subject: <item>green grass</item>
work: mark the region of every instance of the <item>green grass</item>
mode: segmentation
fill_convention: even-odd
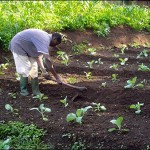
[[[18,32],[24,29],[29,28],[37,28],[45,30],[54,31],[60,31],[68,29],[71,30],[84,30],[88,28],[92,29],[99,36],[106,36],[110,33],[110,28],[120,25],[127,25],[137,30],[145,30],[150,31],[150,11],[148,8],[135,5],[124,5],[112,4],[107,2],[97,1],[39,1],[0,1],[0,41],[4,49],[6,50],[9,42],[12,37]]]

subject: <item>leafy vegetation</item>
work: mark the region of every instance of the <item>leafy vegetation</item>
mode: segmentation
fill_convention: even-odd
[[[11,38],[18,32],[24,29],[29,28],[34,28],[45,29],[53,31],[61,31],[66,29],[75,30],[79,29],[80,30],[84,30],[88,28],[92,29],[98,36],[106,36],[110,33],[110,28],[120,25],[127,25],[137,30],[141,30],[145,29],[150,32],[149,18],[150,20],[150,10],[144,7],[136,5],[120,5],[115,3],[113,4],[108,2],[98,1],[64,1],[63,3],[60,1],[54,2],[56,1],[33,1],[35,2],[29,1],[2,1],[0,4],[0,18],[1,22],[0,29],[0,41],[5,49],[8,49],[8,44]]]
[[[24,124],[21,122],[16,122],[18,121],[12,122],[11,121],[7,123],[0,123],[0,139],[1,139],[5,142],[0,142],[0,146],[3,146],[2,149],[10,147],[12,149],[44,149],[51,148],[47,145],[42,143],[41,139],[45,134],[46,132],[42,129],[38,129],[35,125],[31,124],[31,125]]]
[[[135,112],[136,114],[140,114],[141,112],[141,106],[144,106],[144,103],[141,103],[137,102],[139,103],[130,105],[130,109],[135,109],[136,111]]]
[[[46,115],[44,114],[46,113],[50,113],[51,111],[51,109],[44,106],[44,104],[42,104],[37,108],[32,108],[29,110],[38,110],[36,111],[40,112],[41,116],[42,114],[42,118],[44,121],[48,121],[48,119]]]
[[[80,124],[82,123],[82,119],[85,114],[86,113],[88,109],[93,108],[91,106],[87,106],[87,107],[79,109],[77,109],[76,113],[70,113],[67,115],[66,120],[68,122],[74,121]]]
[[[111,120],[110,122],[118,127],[116,128],[111,128],[107,131],[111,132],[116,131],[121,131],[119,132],[125,131],[126,132],[130,130],[128,129],[122,129],[121,126],[122,128],[123,117],[121,116],[116,119]]]

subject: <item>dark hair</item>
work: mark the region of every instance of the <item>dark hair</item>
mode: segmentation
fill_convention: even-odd
[[[62,36],[58,33],[53,33],[52,35],[52,39],[55,38],[53,39],[57,39],[58,43],[60,44],[62,40]]]

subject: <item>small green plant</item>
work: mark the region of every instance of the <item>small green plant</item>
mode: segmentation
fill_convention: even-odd
[[[14,111],[13,107],[9,104],[6,104],[5,107],[5,109],[9,111],[14,112]]]
[[[5,108],[6,110],[11,112],[16,115],[18,115],[18,109],[14,109],[10,104],[5,104]]]
[[[45,105],[43,104],[42,104],[37,108],[32,108],[29,110],[38,110],[36,111],[40,112],[41,116],[42,114],[42,118],[44,121],[48,121],[48,119],[46,115],[44,114],[46,113],[50,113],[51,111],[51,109],[43,106]]]
[[[96,61],[95,62],[95,63],[100,65],[104,63],[100,60],[102,59],[100,58]]]
[[[143,71],[145,72],[150,70],[150,68],[142,63],[143,64],[138,65],[138,70]]]
[[[135,42],[131,44],[131,47],[138,48],[140,48],[139,44]]]
[[[97,103],[93,102],[92,104],[93,106],[92,107],[94,111],[100,111],[98,112],[102,111],[106,111],[106,107],[102,105],[99,103]]]
[[[73,84],[77,82],[77,79],[74,77],[70,77],[69,79],[68,77],[68,82],[71,84]]]
[[[15,74],[16,80],[20,81],[20,75],[16,72]]]
[[[96,49],[94,48],[88,48],[87,51],[90,52],[91,56],[92,55],[96,54]]]
[[[78,44],[75,43],[72,47],[72,51],[76,54],[79,54],[84,53],[85,49],[86,51],[87,46],[86,45],[82,43]]]
[[[115,64],[115,63],[109,67],[113,69],[115,70],[118,70],[118,64]]]
[[[47,96],[43,94],[38,94],[40,95],[33,96],[33,98],[41,101],[44,100],[48,99],[48,97]]]
[[[81,124],[82,123],[82,119],[85,114],[86,113],[88,109],[92,108],[92,106],[87,106],[87,107],[79,109],[77,109],[76,113],[69,113],[66,118],[67,123],[68,122],[75,121],[77,123]]]
[[[58,57],[59,58],[63,59],[61,61],[62,65],[63,64],[67,66],[69,65],[69,58],[67,54],[65,52],[61,51],[57,51]]]
[[[124,58],[123,60],[123,58],[119,58],[119,60],[121,65],[125,65],[128,60],[128,58]]]
[[[8,96],[9,94],[11,98],[16,99],[17,97],[17,93],[8,93]]]
[[[122,132],[126,132],[130,130],[128,129],[124,129],[120,128],[122,127],[123,118],[121,115],[119,118],[111,120],[110,122],[113,124],[114,124],[118,127],[116,128],[111,128],[107,130],[110,132],[117,131]]]
[[[130,105],[130,109],[135,109],[136,111],[135,112],[136,114],[140,114],[141,112],[141,106],[144,106],[144,103],[141,103],[137,102],[139,103]]]
[[[86,74],[86,78],[89,80],[90,79],[92,79],[92,73],[90,72],[83,72]]]
[[[2,142],[3,144],[5,144],[10,146],[10,149],[24,150],[33,149],[50,149],[50,146],[47,145],[42,142],[42,139],[46,132],[42,129],[37,128],[33,123],[29,125],[18,121],[7,121],[9,122],[0,123],[0,129],[1,133],[0,135],[0,139],[6,139],[6,141],[3,143],[3,141],[0,142],[0,147]],[[0,148],[1,150],[3,149],[1,148]],[[6,138],[7,136],[7,139]],[[6,147],[7,149],[7,146]],[[4,150],[4,147],[3,148]]]
[[[112,81],[115,82],[117,80],[118,74],[112,74]]]
[[[127,49],[127,45],[123,45],[121,49],[120,48],[121,54],[125,54],[125,49]]]
[[[89,62],[86,63],[89,65],[89,68],[93,68],[93,64],[95,63],[95,60],[93,60]]]
[[[114,54],[114,57],[117,58],[119,57],[119,54]]]
[[[67,96],[62,100],[59,101],[63,104],[64,104],[65,107],[69,106],[68,105],[67,100]]]
[[[72,145],[71,150],[86,150],[86,147],[84,142],[80,141],[77,141]]]
[[[4,141],[0,140],[0,150],[9,150],[10,146],[9,145],[11,139],[9,138],[5,140]]]
[[[139,58],[148,57],[148,50],[145,49],[137,55],[137,60]]]
[[[146,84],[146,80],[145,79],[139,83],[137,84],[136,85],[137,77],[133,77],[132,79],[128,80],[127,81],[127,85],[124,86],[124,88],[133,88],[137,87],[142,88],[144,87],[144,84]]]
[[[102,84],[101,82],[101,87],[106,87],[107,86],[107,82],[103,82]]]
[[[6,64],[0,64],[0,69],[5,70],[6,70],[9,65],[9,63],[4,63]]]

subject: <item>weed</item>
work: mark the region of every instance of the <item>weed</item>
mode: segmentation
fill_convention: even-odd
[[[76,54],[79,54],[84,53],[85,49],[86,51],[87,46],[86,45],[82,43],[78,44],[75,43],[72,47],[72,51]]]
[[[71,84],[73,84],[77,82],[77,79],[74,77],[70,77],[69,79],[68,77],[68,82]]]
[[[11,139],[8,141],[6,139],[7,144],[9,144],[11,150],[12,149],[47,149],[51,147],[47,146],[49,145],[43,144],[41,139],[45,134],[46,133],[43,129],[39,129],[34,125],[33,124],[29,125],[25,124],[21,122],[16,121],[14,122],[10,121],[6,123],[1,123],[0,126],[0,139],[5,139],[7,136],[7,139]]]

